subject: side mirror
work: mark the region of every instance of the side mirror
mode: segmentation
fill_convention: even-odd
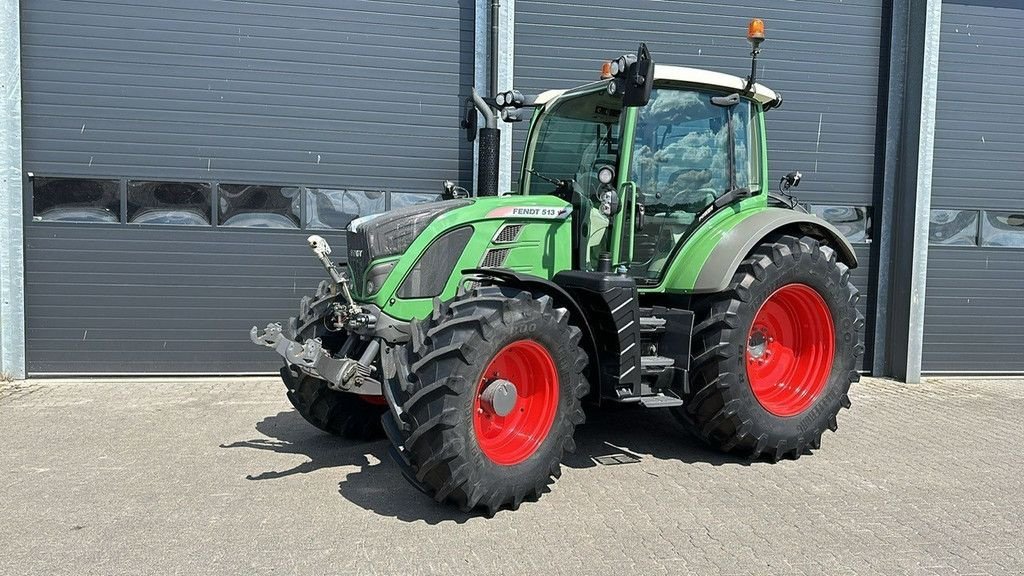
[[[645,43],[640,43],[637,54],[637,60],[630,68],[627,78],[627,84],[623,102],[624,106],[642,107],[649,102],[653,88],[654,74],[654,62]]]
[[[478,132],[478,119],[477,110],[472,106],[466,106],[463,120],[461,122],[461,126],[466,132],[466,140],[472,142],[475,140]]]
[[[780,189],[784,191],[788,190],[792,187],[798,187],[802,178],[802,174],[798,171],[794,171],[785,175],[780,182]]]

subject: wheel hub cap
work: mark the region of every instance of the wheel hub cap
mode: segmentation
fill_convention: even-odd
[[[488,383],[481,394],[481,402],[495,414],[502,417],[506,416],[513,411],[518,397],[515,385],[511,382],[501,379],[497,379]]]
[[[514,465],[524,461],[536,452],[549,433],[557,411],[559,396],[558,373],[553,358],[544,346],[533,340],[519,340],[504,347],[496,354],[482,372],[473,406],[473,421],[476,440],[482,452],[493,462],[500,465]]]
[[[779,417],[794,416],[803,412],[814,402],[824,389],[830,374],[835,350],[835,336],[831,313],[825,301],[815,289],[803,284],[790,284],[777,289],[764,303],[756,314],[747,338],[746,369],[749,384],[756,398],[765,410]]]

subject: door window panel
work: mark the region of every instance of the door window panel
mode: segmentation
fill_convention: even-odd
[[[937,209],[930,210],[929,239],[930,244],[951,246],[955,245],[962,246],[976,246],[978,242],[979,220],[979,212],[975,210]]]
[[[209,183],[164,182],[158,181],[132,181],[127,184],[127,212],[128,222],[134,224],[193,225],[205,226],[210,224],[212,188]]]
[[[37,177],[32,180],[33,221],[75,222],[80,223],[120,223],[120,182],[116,180],[103,180],[79,178],[59,178]]]
[[[809,206],[811,212],[833,225],[852,243],[871,243],[871,226],[870,207],[813,204]]]
[[[282,228],[299,228],[300,200],[300,188],[276,186],[231,184],[220,184],[218,188],[219,225],[233,227]]]
[[[632,271],[635,276],[653,278],[659,276],[676,244],[696,225],[697,215],[732,188],[757,188],[758,163],[748,142],[752,139],[750,102],[743,100],[730,108],[712,104],[712,97],[719,94],[697,90],[660,88],[655,90],[649,103],[639,111],[634,139],[631,179],[636,183],[639,203],[645,206],[645,227],[635,235]],[[730,155],[730,113],[735,147]]]
[[[430,193],[390,192],[391,205],[391,209],[396,209],[417,204],[429,203],[441,200],[440,194]]]
[[[1016,212],[985,211],[981,227],[982,246],[1020,247],[1024,247],[1024,214]]]
[[[353,219],[363,216],[385,212],[385,193],[381,191],[368,191],[320,188],[307,188],[306,207],[307,228],[344,230]]]

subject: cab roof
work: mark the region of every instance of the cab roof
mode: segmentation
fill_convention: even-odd
[[[746,86],[746,80],[737,76],[708,70],[659,64],[655,64],[655,82],[677,82],[714,88],[721,88],[727,91],[738,92]],[[536,100],[536,104],[544,104],[571,90],[573,91],[596,86],[607,82],[606,79],[575,88],[566,90],[549,90],[541,93]],[[753,90],[753,99],[763,104],[777,100],[779,95],[771,89],[759,83],[755,83]]]

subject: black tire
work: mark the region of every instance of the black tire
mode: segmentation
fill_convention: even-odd
[[[589,392],[589,385],[583,373],[589,360],[580,346],[581,330],[570,324],[568,310],[554,307],[549,296],[489,286],[476,289],[449,302],[437,304],[431,317],[412,324],[412,340],[407,349],[411,376],[396,387],[396,403],[401,407],[402,419],[394,419],[394,413],[385,416],[385,425],[394,445],[393,455],[411,482],[439,502],[450,501],[465,512],[481,506],[489,516],[502,508],[516,509],[524,500],[535,500],[560,473],[560,464],[565,453],[575,450],[573,435],[576,426],[585,420],[580,400]],[[474,430],[474,405],[485,368],[505,346],[525,339],[541,345],[553,361],[557,376],[557,398],[553,422],[535,450],[523,462],[507,465],[496,464],[482,449]]]
[[[760,245],[741,263],[727,291],[695,301],[696,322],[692,346],[691,392],[682,406],[673,411],[694,435],[717,449],[753,459],[764,457],[772,461],[799,456],[819,447],[824,430],[836,430],[838,410],[851,407],[848,392],[851,385],[860,379],[855,364],[864,349],[859,337],[865,322],[855,307],[860,295],[851,283],[848,267],[837,260],[835,250],[813,238],[784,235]],[[752,324],[762,304],[779,288],[794,283],[810,286],[823,299],[831,316],[834,335],[834,353],[824,388],[811,403],[794,416],[781,417],[768,411],[756,397],[748,379],[747,365],[747,344]]]
[[[384,434],[381,425],[381,417],[387,409],[385,405],[371,403],[358,395],[330,389],[326,381],[312,377],[294,368],[286,366],[281,369],[281,376],[287,388],[287,398],[303,418],[317,428],[331,434],[353,440],[366,441],[382,438]]]
[[[307,375],[296,367],[285,365],[280,372],[287,391],[287,398],[303,418],[317,428],[331,434],[353,440],[366,441],[382,438],[381,416],[387,409],[382,397],[375,403],[363,398],[359,395],[331,389],[326,381]],[[326,304],[333,298],[331,284],[325,281],[320,283],[316,295],[302,299],[298,317],[290,318],[285,327],[286,335],[300,342],[313,338],[320,338],[324,346],[330,350],[336,350],[344,340],[343,333],[329,332],[323,327],[322,316],[327,308]]]

